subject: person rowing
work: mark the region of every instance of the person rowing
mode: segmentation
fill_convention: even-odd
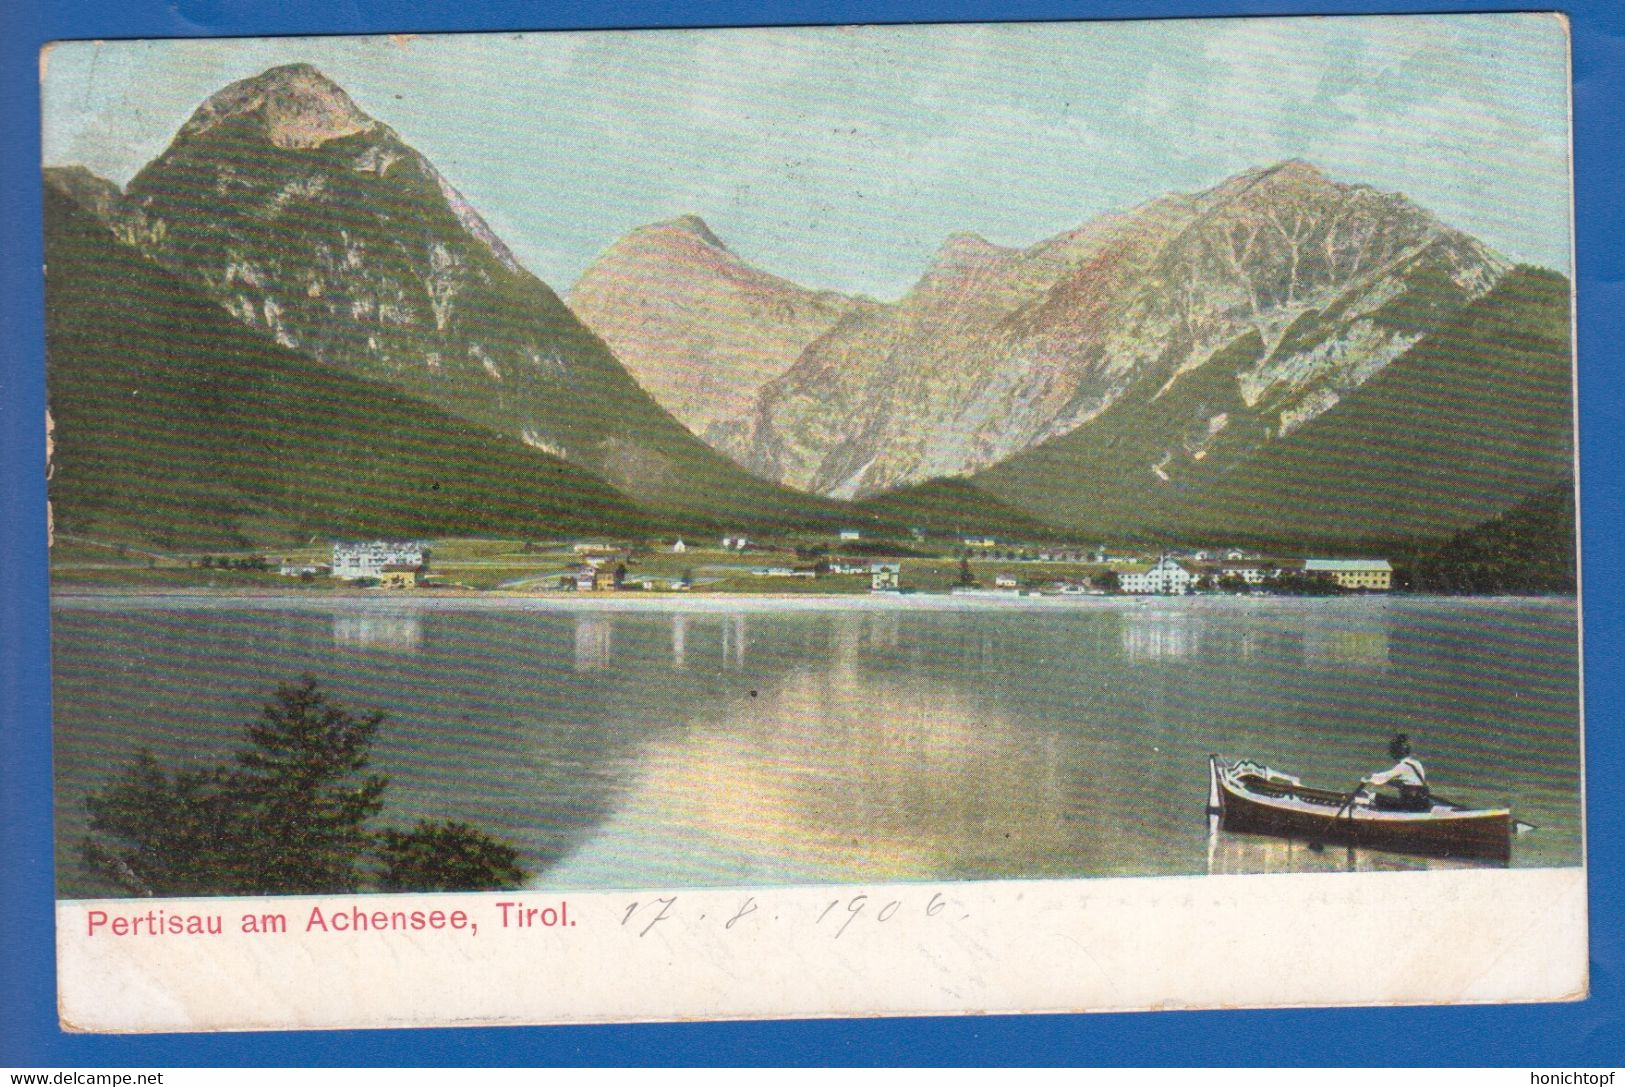
[[[1394,736],[1388,746],[1389,757],[1397,761],[1391,769],[1373,774],[1362,780],[1361,789],[1393,784],[1397,790],[1397,796],[1379,793],[1373,796],[1375,807],[1380,810],[1412,811],[1425,812],[1432,810],[1433,803],[1424,768],[1418,759],[1414,757],[1408,735],[1401,733]]]

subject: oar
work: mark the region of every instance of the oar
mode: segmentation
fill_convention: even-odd
[[[1334,816],[1333,825],[1348,811],[1352,823],[1353,815],[1353,806],[1361,790],[1366,785],[1363,779],[1348,795],[1348,797]],[[1319,852],[1324,849],[1324,843],[1317,840],[1309,842],[1309,846],[1312,851]],[[1352,841],[1349,846],[1352,850]]]
[[[1334,817],[1334,822],[1348,812],[1351,818],[1353,814],[1353,806],[1361,791],[1364,787],[1366,783],[1363,779],[1349,794],[1347,799]]]

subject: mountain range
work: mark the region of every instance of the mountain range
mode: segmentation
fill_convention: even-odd
[[[1268,356],[1260,338],[1249,333],[1163,391],[1144,386],[1122,397],[1094,422],[978,473],[974,482],[1023,510],[1047,509],[1053,519],[1089,523],[1101,532],[1156,538],[1241,537],[1260,541],[1325,542],[1391,537],[1439,537],[1487,518],[1573,470],[1569,286],[1562,276],[1521,266],[1501,277],[1490,292],[1461,307],[1369,378],[1302,427],[1287,429],[1247,404],[1236,380]],[[1131,466],[1122,476],[1101,469],[1112,463]],[[1230,424],[1218,429],[1212,421],[1225,415]]]
[[[198,290],[128,246],[62,193],[46,189],[46,294],[47,382],[54,425],[51,495],[55,527],[69,534],[179,548],[304,543],[311,535],[491,535],[539,538],[561,531],[649,531],[649,519],[619,492],[579,467],[452,415],[386,384],[358,378],[256,335]]]
[[[568,292],[568,303],[525,269],[446,176],[313,67],[292,64],[228,86],[203,103],[160,155],[122,188],[79,167],[47,168],[51,395],[62,450],[52,494],[61,516],[111,517],[154,484],[110,467],[122,459],[157,472],[172,454],[204,535],[250,534],[258,522],[311,529],[334,519],[361,531],[389,473],[421,471],[464,494],[494,495],[501,475],[536,518],[496,501],[433,522],[440,527],[578,522],[602,510],[603,529],[639,525],[751,527],[917,523],[940,529],[1165,536],[1223,533],[1352,539],[1378,532],[1441,536],[1490,517],[1572,470],[1572,421],[1567,280],[1510,262],[1401,195],[1337,181],[1297,159],[1244,172],[1198,194],[1168,194],[1021,249],[951,235],[913,288],[893,303],[807,288],[750,265],[694,215],[648,225],[611,244]],[[417,461],[391,453],[363,472],[372,487],[302,501],[297,481],[269,494],[267,478],[234,477],[216,494],[164,418],[122,411],[146,381],[208,391],[210,427],[253,429],[258,455],[317,472],[312,448],[413,448]],[[164,341],[119,359],[120,336],[144,325],[141,299],[164,298]],[[391,404],[387,418],[338,420],[333,405]],[[100,298],[112,269],[138,289]]]
[[[648,507],[728,522],[737,516],[799,516],[822,508],[817,501],[752,477],[700,442],[641,389],[598,337],[582,326],[551,289],[524,269],[471,206],[433,165],[387,126],[361,111],[343,90],[309,65],[289,65],[228,86],[203,103],[160,155],[137,174],[123,192],[80,171],[52,171],[52,183],[101,217],[116,236],[218,303],[238,321],[278,344],[350,374],[393,386],[458,417],[584,468]]]
[[[568,306],[605,341],[642,387],[696,435],[706,436],[716,426],[749,413],[765,385],[789,369],[807,345],[850,316],[880,308],[872,302],[830,291],[812,291],[754,268],[729,250],[698,215],[650,225],[628,234],[591,264],[567,295]]]
[[[756,353],[752,373],[776,372],[742,411],[713,399],[701,436],[761,477],[840,499],[863,498],[950,477],[1038,519],[1103,533],[1173,536],[1219,532],[1349,538],[1381,528],[1400,534],[1440,534],[1471,524],[1567,471],[1573,459],[1565,283],[1510,262],[1401,195],[1334,181],[1308,162],[1293,160],[1244,172],[1198,194],[1165,196],[1018,250],[968,234],[950,236],[915,287],[893,304],[846,298],[821,322],[776,326],[774,350]],[[682,283],[686,305],[669,307],[641,341],[620,322],[605,338],[629,337],[628,354],[653,357],[666,374],[707,369],[686,347],[696,336],[737,345],[759,343],[773,317],[723,305],[722,273],[673,246],[650,247],[645,230],[609,250],[588,271],[592,300],[577,311],[594,328],[634,309],[646,283]],[[829,298],[773,279],[776,299]],[[727,281],[759,274],[728,253]],[[1439,385],[1399,377],[1366,386],[1394,366]],[[1427,456],[1426,464],[1395,463],[1394,450]],[[1473,340],[1472,329],[1489,325],[1508,335]],[[794,333],[804,341],[793,361],[784,348]],[[708,230],[708,250],[728,252]]]

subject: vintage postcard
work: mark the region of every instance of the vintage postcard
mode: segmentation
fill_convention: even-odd
[[[65,1029],[109,1032],[1578,999],[1587,991],[1573,360],[1568,34],[1557,15],[1487,15],[55,43],[42,54],[59,995]]]

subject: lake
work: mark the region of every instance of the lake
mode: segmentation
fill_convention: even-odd
[[[981,606],[944,597],[795,602],[714,598],[590,602],[57,595],[52,608],[59,891],[69,897],[99,893],[77,860],[88,794],[106,785],[143,746],[171,765],[226,759],[276,684],[310,674],[349,709],[385,711],[373,766],[391,779],[381,826],[432,818],[464,819],[517,845],[538,888],[576,889],[1154,875],[1431,866],[1439,862],[1210,833],[1205,815],[1208,752],[1251,757],[1336,789],[1386,765],[1390,733],[1409,732],[1436,791],[1457,801],[1505,805],[1539,829],[1516,839],[1514,867],[1581,863],[1577,613],[1574,600],[1410,598],[1089,600]]]

